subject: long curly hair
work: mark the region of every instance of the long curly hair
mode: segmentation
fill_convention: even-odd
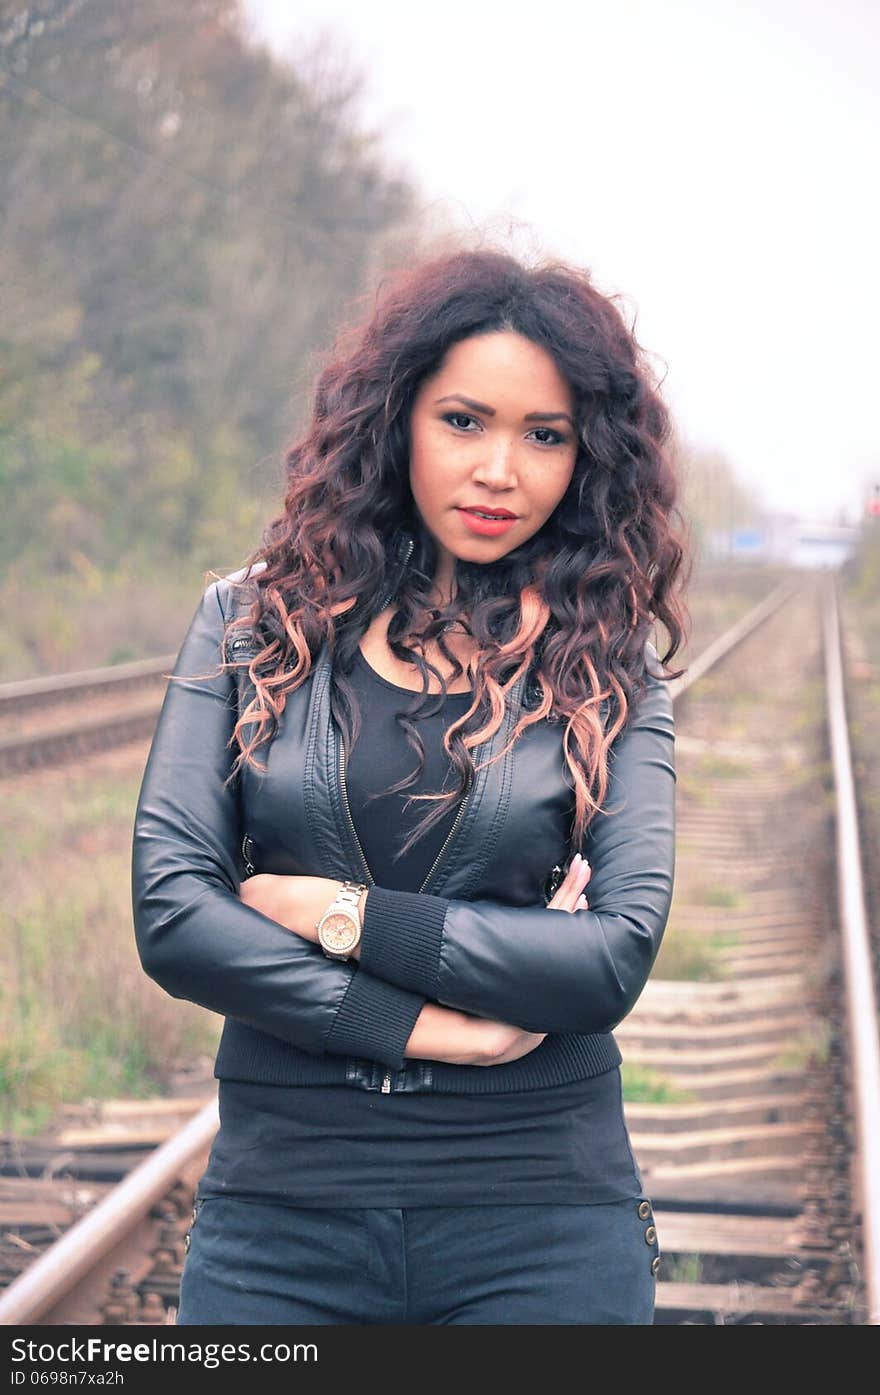
[[[500,727],[508,690],[524,674],[527,693],[505,753],[528,726],[543,719],[565,723],[562,738],[568,781],[575,794],[572,839],[578,847],[608,788],[608,749],[625,726],[645,685],[646,641],[655,622],[662,622],[669,638],[664,667],[680,648],[690,621],[680,594],[690,569],[678,497],[670,419],[645,356],[614,297],[599,293],[588,271],[553,259],[530,268],[506,251],[482,248],[432,255],[386,279],[362,318],[344,328],[319,368],[309,429],[284,452],[287,480],[282,512],[267,526],[237,585],[249,587],[250,608],[227,623],[223,663],[246,668],[254,690],[229,742],[238,746],[229,781],[248,763],[262,771],[256,751],[273,737],[288,694],[304,683],[323,643],[332,657],[331,708],[348,753],[361,731],[361,714],[349,677],[360,637],[378,613],[393,605],[386,638],[394,655],[418,667],[424,688],[397,717],[418,760],[413,772],[384,793],[404,791],[425,769],[418,718],[437,712],[447,688],[442,674],[426,658],[425,649],[438,647],[455,676],[464,672],[444,639],[456,625],[475,641],[472,702],[444,734],[444,745],[458,779],[456,789],[408,797],[434,805],[395,854],[399,859],[468,792],[476,769],[472,756]],[[493,563],[457,560],[452,598],[440,607],[432,595],[437,546],[418,516],[409,484],[409,419],[417,389],[453,345],[472,335],[513,330],[546,350],[573,391],[578,449],[573,475],[564,497],[539,531]],[[237,659],[229,641],[240,626],[255,634],[258,646]],[[441,694],[428,694],[428,671],[440,682]],[[654,670],[666,681],[684,672]]]

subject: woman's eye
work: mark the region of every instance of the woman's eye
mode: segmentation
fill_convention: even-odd
[[[468,414],[455,412],[445,413],[444,420],[453,424],[457,421],[474,421],[475,419]]]
[[[552,439],[539,442],[539,444],[554,445],[562,443],[565,438],[555,431],[549,428],[537,428],[536,430],[546,432]]]

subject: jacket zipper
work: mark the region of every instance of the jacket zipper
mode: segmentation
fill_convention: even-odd
[[[339,772],[341,793],[348,822],[358,850],[369,885],[375,885],[375,880],[370,870],[361,844],[355,828],[350,808],[345,780],[345,754],[343,740],[339,738]],[[454,822],[447,836],[419,890],[421,893],[433,875],[446,851],[463,817],[473,781],[473,774],[469,773],[467,786]],[[379,1092],[388,1094],[392,1092],[391,1071],[385,1070]]]
[[[339,747],[339,764],[340,786],[347,819],[358,850],[369,885],[375,885],[375,879],[370,870],[353,822],[349,804],[345,779],[345,755],[343,743],[340,738]],[[431,879],[457,830],[466,810],[468,799],[473,782],[473,773],[469,773],[467,786],[454,822],[426,877],[419,888],[419,893],[423,892],[425,887]]]
[[[446,851],[465,813],[467,802],[473,782],[473,773],[469,772],[467,785],[455,820],[447,836],[419,890],[423,892],[425,887],[431,879]]]
[[[361,858],[366,877],[369,885],[375,885],[375,880],[370,870],[353,822],[349,804],[345,779],[345,755],[344,746],[340,733],[339,740],[339,769],[340,785],[344,807],[349,825]]]

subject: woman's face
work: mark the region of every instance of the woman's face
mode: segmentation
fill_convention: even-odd
[[[439,559],[435,582],[441,600],[448,599],[456,559],[487,563],[495,561],[536,534],[568,490],[577,454],[572,391],[548,353],[530,340],[512,331],[495,331],[463,339],[449,350],[437,371],[421,383],[412,408],[410,424],[410,484],[418,513],[438,545]],[[504,523],[484,521],[467,509],[513,516]]]

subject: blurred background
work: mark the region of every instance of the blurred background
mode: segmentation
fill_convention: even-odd
[[[381,0],[286,4],[260,0],[48,0],[28,6],[0,1],[0,680],[9,683],[175,653],[210,570],[238,568],[280,503],[282,451],[307,414],[316,360],[357,298],[400,262],[459,233],[478,234],[527,256],[560,255],[591,269],[601,290],[621,294],[675,416],[684,505],[695,540],[692,653],[795,569],[838,568],[863,634],[866,673],[880,660],[880,444],[875,403],[878,233],[873,172],[880,129],[875,70],[880,11],[866,0],[671,2],[447,4],[427,10]],[[141,739],[80,761],[4,779],[1,805],[3,912],[0,1062],[4,1132],[38,1132],[66,1101],[164,1091],[187,1061],[209,1061],[218,1024],[199,1008],[169,1000],[142,975],[133,953],[128,880],[131,822],[149,740]],[[17,732],[36,718],[24,698],[8,717]]]

